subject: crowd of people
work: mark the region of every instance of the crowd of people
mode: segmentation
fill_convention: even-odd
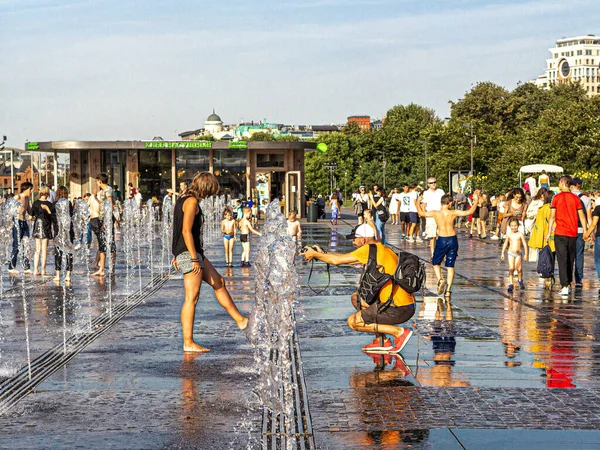
[[[437,180],[431,176],[427,181],[427,189],[423,190],[417,184],[403,185],[401,190],[395,187],[388,195],[376,184],[371,189],[361,186],[351,197],[358,224],[367,224],[373,228],[376,241],[386,244],[386,224],[396,226],[394,230],[409,243],[419,243],[428,240],[435,269],[440,264],[440,241],[447,247],[453,247],[445,257],[447,266],[452,275],[457,247],[455,230],[465,227],[466,237],[473,238],[497,240],[501,248],[501,260],[506,258],[509,268],[508,292],[513,292],[516,286],[524,290],[523,265],[525,261],[536,262],[538,253],[548,245],[558,267],[560,286],[560,294],[566,296],[571,292],[573,281],[577,290],[582,287],[585,248],[589,245],[594,247],[594,262],[600,279],[600,242],[595,241],[600,238],[600,192],[582,192],[582,179],[565,176],[560,177],[556,194],[550,187],[550,179],[544,170],[537,180],[531,173],[526,179],[522,187],[516,187],[500,194],[489,194],[481,189],[475,189],[468,195],[460,187],[452,197],[437,187]],[[436,270],[442,294],[442,282],[447,290],[453,280],[443,281]],[[550,277],[545,280],[545,288],[550,289],[555,280]],[[447,222],[452,215],[452,226]]]

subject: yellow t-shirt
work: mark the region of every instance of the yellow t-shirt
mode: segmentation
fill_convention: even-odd
[[[394,275],[398,262],[398,256],[392,249],[380,243],[376,243],[377,249],[377,264],[383,266],[385,273]],[[414,304],[414,295],[407,292],[398,286],[393,286],[393,301],[396,306],[404,306]],[[350,253],[362,264],[367,264],[369,256],[369,245],[367,244]],[[384,285],[379,294],[379,299],[382,303],[387,301],[392,291],[392,282],[390,281]]]

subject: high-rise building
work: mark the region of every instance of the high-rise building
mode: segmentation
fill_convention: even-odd
[[[585,36],[557,39],[555,48],[550,48],[551,58],[547,59],[547,65],[544,70],[544,74],[539,76],[535,83],[538,87],[548,88],[554,85],[564,83],[580,83],[590,96],[598,94],[600,85],[599,71],[600,63],[600,37],[590,34]]]

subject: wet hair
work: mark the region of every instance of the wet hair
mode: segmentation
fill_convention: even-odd
[[[96,176],[96,180],[100,181],[103,184],[107,184],[108,182],[108,176],[106,173],[102,172]]]
[[[559,180],[559,183],[565,183],[567,187],[570,187],[572,184],[572,177],[571,177],[567,175],[563,175],[565,176],[561,176]]]
[[[41,196],[48,196],[50,191],[50,189],[46,186],[42,186],[39,190],[40,197]]]
[[[61,185],[57,188],[56,193],[56,200],[63,198],[68,198],[68,190],[65,186]]]
[[[230,208],[226,208],[223,213],[223,218],[225,218],[227,214],[231,214],[229,215],[233,216],[233,212]]]
[[[21,192],[24,192],[25,190],[33,188],[33,184],[31,182],[27,182],[27,181],[22,183],[20,188]]]
[[[293,215],[295,218],[297,214],[298,213],[294,210],[290,210],[292,211],[289,211],[288,216],[289,217]]]
[[[213,174],[209,172],[198,172],[195,176],[187,189],[187,193],[195,198],[199,201],[203,199],[214,195],[218,193],[220,188],[219,182]]]
[[[446,194],[441,197],[441,205],[447,205],[452,204],[453,200],[452,195],[448,194]]]
[[[251,208],[246,206],[242,208],[242,212],[245,214],[247,212],[251,212]]]
[[[519,225],[519,220],[518,218],[513,216],[513,217],[510,218],[508,224],[510,227],[510,224],[514,223],[518,223],[516,224]]]

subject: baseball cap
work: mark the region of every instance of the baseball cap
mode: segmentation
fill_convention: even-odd
[[[366,224],[362,224],[355,227],[350,234],[345,237],[348,239],[353,239],[357,237],[360,237],[371,238],[375,237],[375,232],[371,226]]]
[[[572,185],[581,185],[583,184],[581,179],[577,177],[574,177],[572,180]]]

